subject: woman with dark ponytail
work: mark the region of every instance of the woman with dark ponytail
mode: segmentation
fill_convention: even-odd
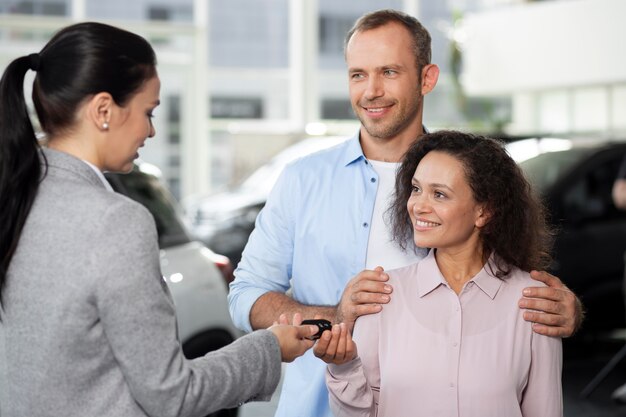
[[[0,414],[4,417],[45,416],[199,416],[252,399],[268,399],[279,381],[281,360],[291,361],[313,345],[306,339],[318,329],[308,326],[277,325],[244,337],[225,348],[194,360],[185,360],[177,335],[174,307],[160,272],[156,231],[153,218],[144,207],[112,191],[101,172],[105,171],[124,172],[131,170],[139,147],[156,134],[150,118],[159,101],[160,84],[154,51],[145,39],[126,31],[99,23],[80,23],[60,30],[39,52],[15,59],[6,69],[0,81]],[[28,114],[23,89],[25,75],[29,70],[36,71],[32,97],[45,145],[40,144]]]

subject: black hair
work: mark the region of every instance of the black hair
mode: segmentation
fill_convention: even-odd
[[[32,94],[32,98],[41,129],[49,139],[70,130],[74,126],[76,113],[79,107],[87,97],[102,92],[108,92],[118,106],[124,106],[143,85],[148,80],[156,75],[156,56],[150,44],[142,37],[119,28],[99,23],[87,22],[69,26],[57,32],[39,53],[17,58],[9,64],[0,80],[0,202],[0,299],[11,259],[17,247],[21,233],[36,196],[39,184],[46,174],[47,164],[39,149],[39,145],[28,112],[23,89],[25,74],[30,69],[36,71]]]

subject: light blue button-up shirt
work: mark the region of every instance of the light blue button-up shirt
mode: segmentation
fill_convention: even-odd
[[[236,279],[230,286],[229,309],[236,326],[246,331],[251,331],[249,316],[252,305],[264,293],[274,291],[284,293],[290,288],[292,297],[298,302],[309,305],[337,305],[347,282],[365,268],[368,239],[379,178],[363,154],[358,133],[353,138],[336,146],[302,158],[288,165],[280,176],[256,222],[255,229],[251,235],[235,273]],[[276,417],[295,417],[304,416],[317,417],[332,416],[328,403],[328,393],[325,383],[326,364],[314,356],[311,350],[287,367]]]

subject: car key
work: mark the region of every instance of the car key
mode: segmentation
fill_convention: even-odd
[[[318,328],[318,332],[308,338],[311,340],[316,340],[320,338],[322,334],[325,330],[332,330],[332,325],[330,321],[323,319],[308,319],[302,321],[301,325],[316,325]]]

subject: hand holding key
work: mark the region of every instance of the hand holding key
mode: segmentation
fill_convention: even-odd
[[[315,356],[323,360],[324,362],[339,365],[350,361],[357,356],[357,349],[356,345],[352,339],[351,333],[346,323],[332,325],[332,331],[324,331],[319,339],[316,343],[313,350]]]
[[[300,325],[314,325],[318,327],[318,331],[314,335],[310,337],[311,340],[315,340],[319,339],[322,335],[324,331],[328,330],[332,330],[332,325],[329,320],[321,319],[308,319],[302,321]]]

